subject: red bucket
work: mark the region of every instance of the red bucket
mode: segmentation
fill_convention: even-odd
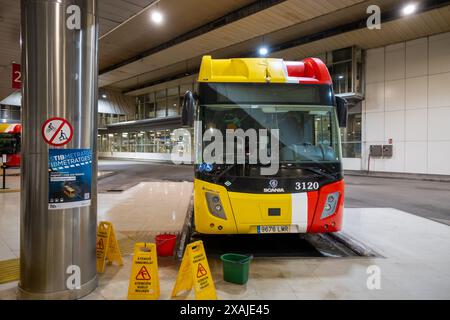
[[[169,256],[173,256],[173,254],[177,236],[176,235],[168,234],[160,234],[162,235],[157,235],[155,239],[156,243],[157,250],[158,256],[166,257]]]

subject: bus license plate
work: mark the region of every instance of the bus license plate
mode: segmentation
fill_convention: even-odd
[[[290,226],[258,226],[258,228],[257,229],[259,234],[268,233],[290,233]]]

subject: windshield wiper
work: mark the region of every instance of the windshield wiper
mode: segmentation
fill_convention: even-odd
[[[216,183],[219,182],[220,178],[221,178],[233,168],[238,164],[236,163],[230,165],[217,176],[214,179]]]
[[[334,175],[324,172],[319,169],[312,168],[306,167],[305,168],[301,168],[301,170],[306,170],[317,174],[328,178],[334,180],[336,180],[336,177]]]

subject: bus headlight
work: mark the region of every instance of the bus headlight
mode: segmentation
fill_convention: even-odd
[[[340,194],[339,192],[335,192],[328,195],[327,200],[324,207],[321,217],[321,219],[324,219],[329,217],[335,213],[339,200]]]
[[[208,206],[209,212],[216,217],[226,220],[226,216],[221,201],[220,196],[217,194],[207,192],[205,193]]]

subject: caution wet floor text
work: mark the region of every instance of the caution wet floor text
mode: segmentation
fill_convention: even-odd
[[[190,290],[194,287],[195,295],[196,299],[201,300],[217,300],[216,292],[213,280],[202,241],[198,241],[188,245],[186,248],[179,271],[175,285],[172,292],[172,297],[176,297],[181,291]]]
[[[159,298],[160,292],[157,257],[155,244],[145,243],[137,243],[135,247],[129,283],[128,296],[128,300],[155,300]]]

